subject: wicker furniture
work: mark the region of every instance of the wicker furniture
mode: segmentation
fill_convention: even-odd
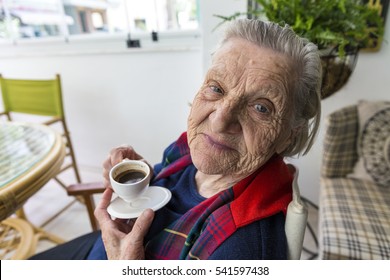
[[[46,126],[38,124],[30,124],[10,122],[0,122],[0,240],[0,259],[25,259],[35,252],[35,246],[40,239],[47,239],[58,244],[63,242],[63,240],[31,224],[28,220],[21,218],[6,218],[22,208],[24,203],[57,174],[61,167],[65,156],[65,147],[63,139],[58,133]]]
[[[48,127],[43,125],[12,122],[0,122],[0,216],[0,221],[6,218],[17,210],[34,194],[47,182],[56,175],[64,159],[65,153],[64,141],[60,135]]]

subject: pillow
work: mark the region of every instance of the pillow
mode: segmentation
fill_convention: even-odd
[[[375,102],[367,101],[359,101],[357,108],[358,109],[359,125],[359,134],[357,144],[358,160],[354,168],[353,173],[347,176],[351,178],[361,179],[367,181],[372,182],[381,186],[390,187],[390,102],[386,101],[379,101]]]
[[[389,136],[386,141],[385,144],[385,158],[388,166],[390,166],[390,136]]]

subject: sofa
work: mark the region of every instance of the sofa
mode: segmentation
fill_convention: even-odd
[[[319,259],[390,259],[390,101],[370,101],[362,100],[356,104],[345,107],[334,112],[326,118],[320,186],[319,209]]]

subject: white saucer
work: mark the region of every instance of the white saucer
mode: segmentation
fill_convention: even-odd
[[[141,197],[134,201],[130,203],[126,202],[118,197],[112,201],[107,209],[108,213],[112,216],[116,218],[125,219],[137,218],[145,209],[149,208],[154,211],[158,210],[167,204],[171,198],[171,193],[168,189],[160,187],[154,186],[150,186]]]

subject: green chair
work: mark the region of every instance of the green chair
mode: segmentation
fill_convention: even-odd
[[[60,76],[57,74],[55,79],[43,80],[17,79],[11,79],[5,78],[0,75],[0,81],[4,111],[0,115],[5,115],[9,121],[13,121],[16,114],[22,114],[22,117],[18,116],[18,121],[21,117],[24,120],[28,115],[45,116],[43,123],[47,125],[53,125],[59,122],[62,127],[56,129],[60,129],[66,144],[66,158],[62,167],[58,175],[54,178],[56,182],[66,189],[67,185],[64,181],[59,178],[59,174],[69,169],[73,169],[76,181],[80,184],[81,180],[68,128],[66,123],[63,106],[61,84]],[[18,212],[18,216],[22,216],[25,218],[23,210]],[[43,224],[46,224],[53,219],[50,219]],[[60,212],[53,216],[54,219]]]

